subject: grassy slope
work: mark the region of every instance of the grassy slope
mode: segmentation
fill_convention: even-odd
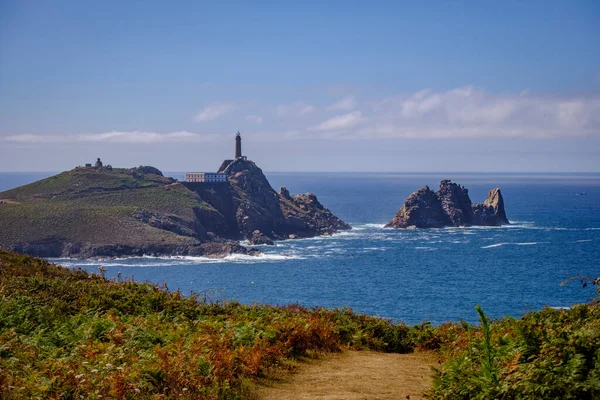
[[[202,296],[184,297],[179,292],[169,292],[151,284],[107,281],[100,276],[58,267],[41,260],[0,250],[0,398],[115,398],[234,398],[249,395],[248,380],[285,367],[290,360],[317,351],[336,351],[345,346],[400,352],[412,351],[410,328],[376,318],[354,314],[349,310],[306,309],[298,306],[278,307],[204,302]]]
[[[208,204],[198,201],[195,196],[182,185],[174,183],[169,179],[155,175],[135,173],[125,169],[113,169],[77,168],[34,183],[1,193],[0,198],[14,201],[16,203],[0,204],[0,244],[41,241],[53,238],[100,244],[114,243],[131,244],[160,242],[167,243],[186,243],[191,240],[145,224],[134,217],[136,212],[141,209],[149,210],[165,215],[174,215],[185,221],[194,222],[194,208],[213,209]]]

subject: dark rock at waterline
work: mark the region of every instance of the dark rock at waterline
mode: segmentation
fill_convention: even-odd
[[[272,245],[274,244],[273,240],[266,236],[262,233],[260,231],[256,230],[249,239],[250,244],[255,245]]]
[[[509,223],[505,213],[503,197],[499,188],[492,189],[483,203],[472,204],[466,188],[448,180],[440,182],[440,189],[436,193],[427,186],[411,194],[394,217],[386,226],[394,228],[438,228],[448,226],[469,226],[473,225],[492,226],[499,226]]]
[[[115,243],[111,244],[98,245],[90,243],[74,243],[57,240],[47,240],[42,242],[19,243],[6,247],[10,250],[19,253],[49,258],[76,258],[80,259],[99,258],[137,257],[148,256],[195,256],[211,258],[223,258],[231,254],[254,255],[263,254],[259,249],[245,247],[234,241],[228,240],[219,240],[200,244],[180,245],[165,243],[151,243],[136,245]]]

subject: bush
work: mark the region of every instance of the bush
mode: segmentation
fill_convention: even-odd
[[[440,350],[448,356],[441,368],[435,370],[434,384],[428,395],[433,399],[583,399],[600,399],[600,309],[597,303],[572,306],[570,310],[556,310],[548,308],[537,312],[531,312],[519,319],[506,318],[490,324],[481,307],[477,308],[481,322],[481,327],[466,327],[462,333],[450,340],[446,339]]]

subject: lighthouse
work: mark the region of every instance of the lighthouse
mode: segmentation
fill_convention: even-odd
[[[242,157],[241,139],[241,135],[239,131],[238,131],[235,138],[235,155],[234,160]]]

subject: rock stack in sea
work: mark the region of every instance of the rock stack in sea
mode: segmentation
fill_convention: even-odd
[[[427,186],[412,193],[406,200],[403,206],[385,227],[400,228],[437,228],[449,226],[497,226],[509,224],[504,208],[504,203],[500,188],[491,189],[484,203],[472,203],[468,194],[468,189],[449,180],[442,180],[439,189],[436,193]]]

